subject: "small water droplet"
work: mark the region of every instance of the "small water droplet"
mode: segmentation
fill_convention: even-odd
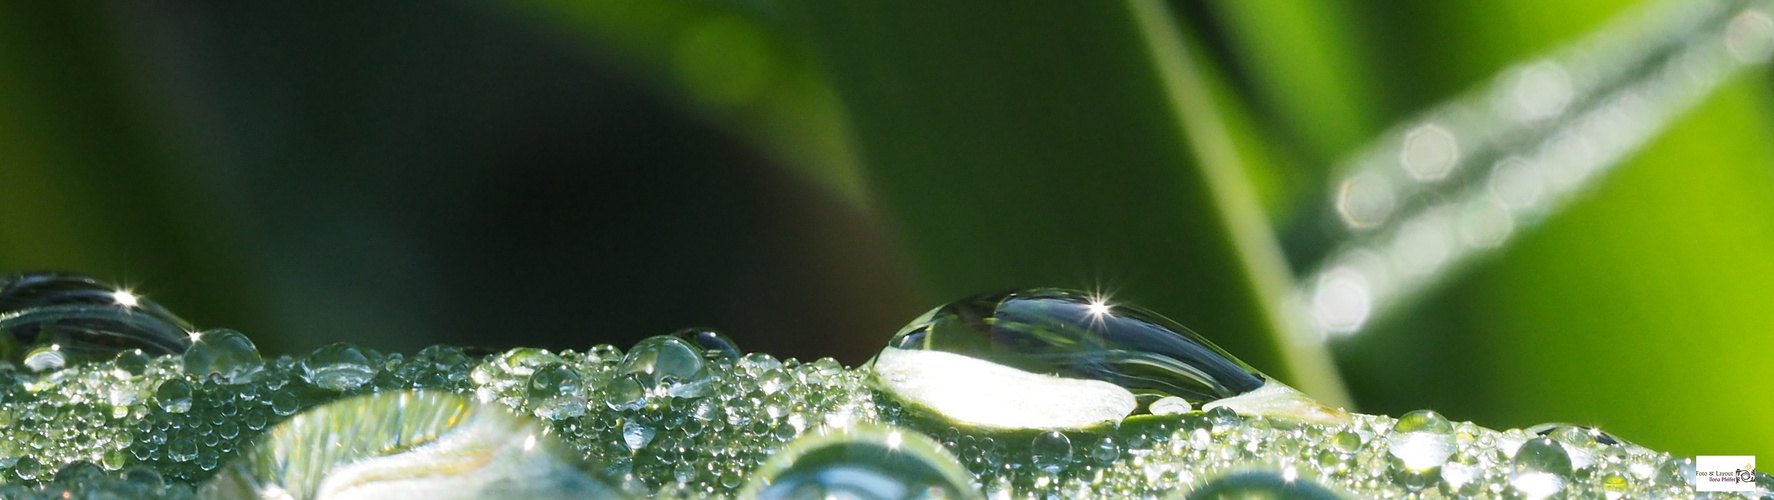
[[[1388,452],[1402,463],[1403,467],[1413,472],[1424,472],[1440,466],[1454,453],[1453,428],[1452,424],[1439,414],[1430,410],[1417,410],[1404,415],[1387,435]]]
[[[211,377],[218,382],[231,385],[249,382],[263,367],[263,362],[253,343],[244,335],[234,330],[218,329],[202,332],[183,356],[185,372],[203,377]]]
[[[66,358],[62,352],[60,344],[49,344],[36,347],[26,354],[22,364],[34,372],[41,372],[58,370],[66,365]]]
[[[655,430],[649,427],[631,420],[623,424],[622,433],[622,437],[623,441],[631,451],[637,452],[651,442],[655,435]]]
[[[1343,498],[1335,492],[1312,480],[1296,477],[1289,477],[1283,471],[1263,469],[1232,473],[1211,480],[1190,492],[1185,498],[1192,500],[1207,499],[1280,499],[1307,500],[1334,500]]]
[[[1053,431],[1038,434],[1031,443],[1030,447],[1031,457],[1036,468],[1051,473],[1056,473],[1072,465],[1072,446],[1069,439],[1065,434]]]
[[[380,370],[378,364],[373,361],[359,347],[346,343],[335,343],[319,348],[301,361],[300,365],[302,378],[315,386],[335,391],[349,391],[357,388],[373,379]]]
[[[1552,497],[1561,493],[1566,489],[1572,472],[1571,461],[1565,450],[1557,443],[1545,437],[1537,437],[1525,441],[1517,450],[1512,462],[1513,468],[1509,481],[1511,489],[1523,497],[1536,499]]]
[[[585,410],[585,402],[582,392],[584,385],[583,375],[577,370],[563,363],[550,363],[534,371],[528,379],[526,402],[538,416],[552,420],[582,415]]]
[[[175,378],[162,382],[155,391],[154,400],[158,406],[168,413],[184,413],[190,409],[192,404],[192,389],[189,383],[182,379]]]

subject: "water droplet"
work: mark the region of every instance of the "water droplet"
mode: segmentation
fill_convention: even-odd
[[[1654,483],[1663,487],[1681,487],[1693,485],[1697,472],[1697,468],[1694,458],[1686,457],[1672,456],[1662,462],[1654,473],[1653,478]]]
[[[184,413],[189,410],[192,404],[192,389],[189,383],[182,379],[175,378],[162,382],[155,391],[154,402],[167,413]]]
[[[1051,473],[1056,473],[1064,469],[1072,464],[1072,447],[1069,439],[1064,433],[1049,431],[1036,436],[1031,443],[1030,450],[1034,465],[1039,469]]]
[[[705,365],[701,350],[678,338],[667,336],[654,336],[637,343],[629,352],[618,371],[621,375],[632,375],[650,394],[677,397],[694,397],[705,395],[709,389],[710,375]]]
[[[1193,411],[1193,406],[1186,400],[1182,398],[1173,396],[1167,396],[1154,401],[1149,407],[1150,413],[1154,415],[1167,415],[1188,413]]]
[[[631,452],[637,452],[651,442],[656,434],[654,429],[631,420],[623,424],[622,433],[622,439]]]
[[[9,341],[0,342],[0,360],[23,364],[41,371],[55,370],[66,364],[104,361],[123,351],[138,349],[154,355],[182,353],[188,344],[190,325],[159,306],[122,288],[87,276],[57,272],[36,272],[10,275],[0,279],[0,335],[10,336]]]
[[[811,434],[799,438],[775,454],[754,473],[750,481],[737,497],[764,500],[812,498],[897,499],[934,498],[984,500],[973,478],[959,462],[928,438],[911,431],[865,425]]]
[[[1291,389],[1270,380],[1194,332],[1154,313],[1082,292],[1042,289],[986,295],[954,302],[927,313],[900,331],[871,363],[871,370],[880,384],[902,400],[961,422],[987,427],[1049,429],[1079,428],[1122,419],[1138,408],[1136,396],[1179,397],[1197,407],[1270,388],[1264,410],[1288,414],[1287,406],[1318,406]]]
[[[1282,471],[1264,469],[1238,472],[1212,479],[1189,493],[1185,498],[1193,500],[1202,499],[1282,499],[1305,500],[1335,500],[1343,498],[1335,492],[1314,481],[1287,474]]]
[[[255,345],[244,335],[234,330],[218,329],[203,332],[184,354],[183,363],[185,372],[203,377],[211,376],[220,383],[232,385],[249,382],[264,366]]]
[[[741,358],[742,354],[736,342],[726,335],[714,330],[699,328],[690,328],[676,331],[671,335],[703,349],[706,357],[710,359],[724,359],[730,361],[737,361]]]
[[[605,389],[605,401],[607,406],[614,410],[622,411],[626,410],[630,411],[639,409],[647,404],[646,389],[633,376],[618,378],[610,383]]]
[[[287,392],[278,392],[272,396],[271,401],[272,410],[278,415],[283,416],[291,415],[300,409],[300,402],[294,393]]]
[[[1388,450],[1391,455],[1401,461],[1403,466],[1410,471],[1417,472],[1427,471],[1442,465],[1454,453],[1454,445],[1452,433],[1453,425],[1439,414],[1430,410],[1418,410],[1409,413],[1400,418],[1387,437]]]
[[[538,416],[552,420],[582,415],[586,409],[582,390],[584,386],[583,375],[577,370],[563,363],[550,363],[534,371],[528,379],[526,402]]]
[[[303,412],[278,425],[231,462],[221,466],[215,479],[203,488],[207,498],[339,498],[364,496],[412,498],[628,498],[617,482],[592,471],[601,469],[582,462],[572,447],[558,441],[539,421],[515,415],[497,406],[479,404],[459,395],[433,391],[399,392],[390,391],[344,399]]]
[[[26,354],[22,364],[34,372],[43,372],[61,369],[66,363],[66,359],[61,350],[61,346],[56,344],[49,344],[36,347]]]
[[[1587,441],[1604,445],[1620,445],[1622,441],[1608,433],[1592,427],[1563,423],[1544,423],[1525,428],[1524,431],[1530,434],[1542,436],[1552,437],[1556,440],[1561,440],[1554,435],[1561,435],[1572,442]]]
[[[353,390],[372,380],[380,370],[378,363],[373,362],[360,348],[347,343],[335,343],[319,348],[300,362],[301,372],[304,379],[315,386],[340,392]]]
[[[1513,459],[1513,469],[1509,482],[1511,488],[1522,497],[1537,499],[1552,497],[1565,491],[1571,475],[1571,461],[1565,450],[1557,443],[1547,438],[1537,437],[1526,441],[1517,450]]]

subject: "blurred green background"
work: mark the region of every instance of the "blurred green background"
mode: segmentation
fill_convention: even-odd
[[[750,350],[860,364],[910,318],[951,298],[1005,288],[1055,286],[1103,290],[1173,317],[1283,380],[1367,412],[1396,414],[1423,407],[1499,429],[1557,420],[1599,427],[1635,442],[1684,455],[1774,454],[1774,212],[1774,110],[1765,66],[1734,77],[1562,211],[1355,335],[1323,347],[1293,343],[1285,299],[1295,275],[1276,228],[1314,227],[1337,162],[1419,111],[1487,82],[1501,70],[1591,32],[1635,2],[1216,0],[1047,6],[793,0],[429,2],[4,2],[0,14],[0,270],[71,269],[128,284],[201,326],[245,330],[269,354],[300,354],[336,340],[407,352],[433,343],[585,349],[701,325],[725,331]]]

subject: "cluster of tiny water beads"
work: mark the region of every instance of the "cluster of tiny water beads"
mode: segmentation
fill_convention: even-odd
[[[944,484],[906,484],[911,493],[979,498],[1188,497],[1244,493],[1284,493],[1303,498],[1694,498],[1694,461],[1626,443],[1594,429],[1560,424],[1496,431],[1422,410],[1396,418],[1357,414],[1335,425],[1278,416],[1241,415],[1225,406],[1164,415],[1138,414],[1108,425],[1062,430],[976,428],[916,408],[874,382],[869,367],[847,368],[828,358],[806,363],[740,351],[729,339],[709,331],[689,331],[646,339],[625,352],[605,344],[580,352],[520,348],[486,355],[438,345],[407,357],[336,343],[306,356],[262,360],[244,335],[219,329],[205,333],[182,355],[147,356],[130,349],[112,359],[27,373],[7,364],[0,400],[0,498],[196,498],[217,469],[291,415],[353,395],[425,390],[452,393],[539,419],[553,438],[578,451],[596,474],[637,497],[692,498],[823,496],[825,485],[807,483],[808,467],[870,468]],[[1713,498],[1774,499],[1774,479],[1762,473],[1757,492],[1714,494]],[[830,443],[905,452],[818,455]],[[785,493],[759,490],[775,483],[814,488]],[[774,454],[823,457],[806,465]],[[932,452],[910,445],[929,442]]]

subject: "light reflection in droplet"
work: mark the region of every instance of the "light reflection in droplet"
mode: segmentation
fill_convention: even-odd
[[[1544,190],[1543,182],[1535,165],[1525,158],[1516,155],[1498,162],[1494,167],[1489,182],[1489,188],[1496,199],[1511,210],[1528,210],[1538,206]]]
[[[1509,237],[1514,228],[1514,222],[1508,208],[1492,197],[1482,197],[1467,202],[1461,211],[1459,219],[1459,231],[1465,243],[1473,247],[1488,248],[1499,246]]]
[[[1766,62],[1774,52],[1774,20],[1761,10],[1751,9],[1738,14],[1728,25],[1725,36],[1726,49],[1740,62],[1747,63],[1757,63]]]
[[[1394,208],[1395,198],[1391,184],[1384,177],[1372,172],[1364,172],[1346,180],[1339,185],[1337,200],[1338,211],[1347,226],[1357,228],[1375,225],[1385,220]]]
[[[1544,120],[1563,114],[1572,100],[1573,92],[1571,76],[1562,65],[1548,59],[1527,65],[1515,73],[1506,93],[1507,98],[1503,101],[1507,113],[1519,121],[1528,122]]]
[[[1320,278],[1313,294],[1311,305],[1314,319],[1323,330],[1332,333],[1348,333],[1358,330],[1365,322],[1370,312],[1371,300],[1369,293],[1369,286],[1364,275],[1350,267],[1339,267],[1326,273]]]
[[[1442,210],[1437,210],[1427,214],[1404,222],[1393,241],[1391,250],[1396,267],[1406,276],[1416,276],[1433,272],[1443,265],[1452,253],[1449,231],[1451,224],[1446,219]]]
[[[1509,238],[1570,201],[1585,187],[1648,143],[1677,115],[1700,102],[1725,80],[1748,65],[1774,58],[1774,19],[1767,14],[1770,1],[1754,2],[1755,7],[1731,11],[1729,3],[1671,1],[1654,5],[1550,56],[1516,66],[1495,79],[1492,87],[1437,105],[1416,125],[1390,133],[1350,161],[1334,193],[1334,206],[1346,229],[1312,273],[1305,274],[1293,301],[1323,333],[1348,333],[1490,249],[1504,245]],[[1469,161],[1493,161],[1489,169],[1471,168]]]
[[[1407,132],[1400,149],[1399,160],[1407,172],[1417,179],[1426,181],[1444,179],[1456,166],[1460,158],[1459,144],[1454,135],[1447,129],[1435,123],[1426,123]]]

